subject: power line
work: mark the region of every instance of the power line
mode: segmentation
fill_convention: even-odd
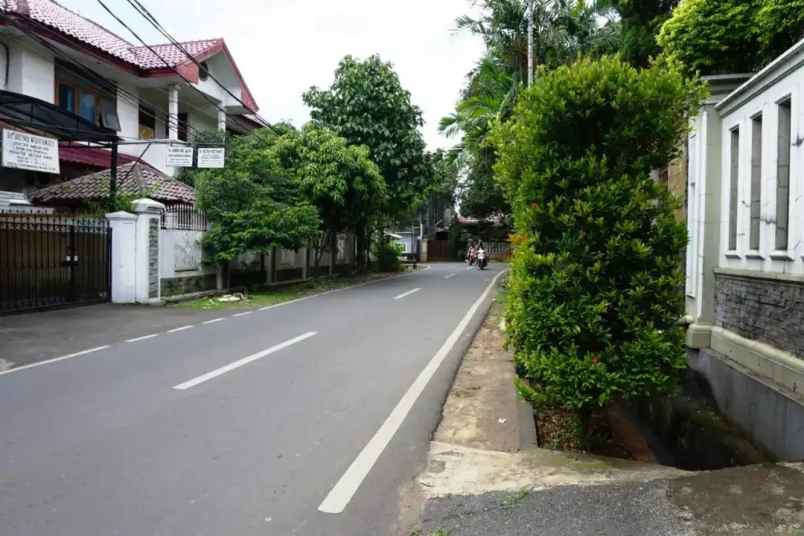
[[[146,114],[157,119],[163,119],[168,130],[171,126],[187,128],[188,135],[195,135],[202,131],[193,127],[188,122],[183,123],[164,110],[160,105],[155,104],[140,96],[130,92],[120,85],[110,83],[105,85],[97,81],[106,78],[75,58],[65,53],[37,34],[28,30],[24,24],[15,23],[15,17],[6,16],[13,25],[52,53],[59,59],[65,60],[75,72],[99,90],[103,95],[116,99],[118,95],[122,96],[126,101],[139,107],[143,106],[147,109]],[[191,101],[184,104],[204,115],[208,111],[194,105]],[[154,89],[169,96],[169,91],[165,88],[155,87]]]
[[[145,47],[160,60],[164,63],[164,65],[178,75],[190,88],[198,93],[218,110],[229,116],[228,112],[218,104],[215,100],[199,89],[177,69],[172,65],[150,45],[145,42],[131,27],[109,8],[103,0],[97,0],[107,13],[111,16],[121,25],[126,29]]]
[[[54,54],[56,58],[66,61],[73,70],[85,80],[91,84],[107,97],[116,98],[119,94],[130,104],[142,105],[152,110],[160,110],[159,106],[149,102],[138,95],[129,92],[120,85],[114,84],[114,90],[111,84],[103,84],[97,81],[106,78],[75,58],[65,53],[40,36],[33,32],[26,31],[25,25],[14,24],[14,17],[5,17],[18,29],[24,31],[26,35]],[[150,116],[166,120],[166,126],[179,126],[178,119],[173,120],[169,113],[158,117],[155,111]],[[188,132],[194,129],[187,123]],[[165,92],[162,88],[157,88]]]
[[[200,62],[198,62],[194,56],[190,54],[184,46],[169,33],[139,0],[128,0],[126,1],[148,21],[166,38],[177,48],[191,61],[200,69],[204,69]],[[247,109],[250,109],[243,100],[232,92],[211,73],[207,69],[207,75],[225,91],[229,95]],[[261,117],[258,113],[254,112],[255,117],[265,124],[269,124],[268,121]]]

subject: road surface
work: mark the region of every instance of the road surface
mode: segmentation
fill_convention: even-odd
[[[4,535],[137,535],[392,535],[397,529],[400,489],[414,478],[424,464],[428,442],[461,355],[493,296],[492,285],[502,266],[492,264],[487,271],[468,270],[462,264],[435,264],[431,269],[282,306],[247,312],[222,312],[218,318],[203,317],[197,323],[116,341],[112,333],[110,344],[0,374],[0,532]]]

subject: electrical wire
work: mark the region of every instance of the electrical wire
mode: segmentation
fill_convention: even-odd
[[[204,69],[200,62],[177,40],[169,33],[139,0],[126,0],[130,5],[148,21],[174,46],[178,49],[191,61],[200,69]],[[207,75],[222,89],[245,108],[249,109],[245,102],[222,83],[211,73],[207,69]],[[258,113],[254,112],[254,116],[261,122],[269,125],[268,121],[261,117]]]
[[[146,43],[131,27],[109,8],[103,0],[96,0],[110,16],[111,16],[131,34],[138,41],[156,57],[163,62],[165,66],[179,76],[189,87],[195,91],[211,104],[218,110],[229,116],[230,114],[223,108],[211,97],[196,87],[193,82],[183,75],[176,67],[171,65],[167,60],[155,50],[153,46]],[[233,114],[231,119],[236,120]]]

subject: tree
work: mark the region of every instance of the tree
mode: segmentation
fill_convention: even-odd
[[[713,74],[753,72],[762,62],[759,28],[755,21],[763,0],[684,0],[674,11],[672,16],[662,27],[658,39],[659,43],[665,52],[682,63],[688,73]]]
[[[333,131],[309,123],[298,133],[287,134],[278,140],[277,151],[283,161],[288,162],[294,170],[302,193],[309,202],[317,207],[322,223],[322,229],[328,238],[329,244],[333,246],[336,233],[340,231],[352,231],[357,238],[358,252],[357,264],[363,269],[366,265],[365,253],[368,247],[368,230],[380,217],[386,194],[385,182],[378,168],[370,158],[368,149],[363,146],[348,145],[345,139],[336,135]],[[316,258],[316,266],[320,260]]]
[[[683,0],[671,17],[664,25],[659,36],[659,42],[668,55],[678,60],[685,66],[688,73],[715,74],[755,72],[760,69],[804,37],[804,0]]]
[[[195,175],[199,206],[205,210],[211,225],[210,231],[205,234],[204,241],[210,260],[219,264],[226,264],[241,254],[249,251],[267,253],[274,247],[297,249],[304,246],[318,232],[320,221],[316,208],[302,196],[298,182],[292,168],[283,163],[277,150],[279,135],[268,129],[261,129],[243,137],[231,138],[229,146],[230,155],[225,168],[202,170]]]
[[[508,332],[521,378],[520,392],[534,402],[587,412],[620,398],[640,398],[670,389],[685,362],[682,329],[676,324],[683,310],[682,278],[678,260],[687,242],[685,228],[674,220],[675,201],[666,189],[651,179],[650,171],[671,161],[688,126],[688,117],[696,111],[704,91],[699,83],[686,81],[677,65],[665,62],[640,71],[619,59],[605,58],[599,61],[586,60],[540,73],[536,83],[521,95],[511,120],[494,130],[499,158],[496,170],[514,207],[516,242],[507,311]]]
[[[363,61],[347,56],[340,63],[335,73],[335,80],[328,90],[323,90],[313,87],[303,95],[304,102],[312,109],[311,116],[316,124],[330,128],[353,145],[366,146],[386,182],[388,195],[385,210],[386,215],[392,219],[400,219],[413,213],[426,185],[425,144],[419,129],[422,125],[421,110],[411,103],[410,93],[403,88],[393,67],[375,55]]]
[[[448,136],[462,135],[462,141],[455,149],[466,178],[461,186],[460,209],[463,215],[481,218],[510,214],[510,207],[494,177],[493,166],[496,159],[496,150],[488,139],[493,126],[509,116],[527,77],[527,38],[528,24],[526,0],[481,0],[482,13],[479,17],[462,16],[457,19],[457,27],[481,36],[486,46],[486,54],[469,75],[455,112],[443,118],[440,124],[441,131]],[[552,67],[575,60],[579,55],[591,50],[600,50],[608,38],[600,39],[594,9],[583,0],[534,0],[533,18],[534,26],[534,64]]]
[[[781,54],[804,37],[804,0],[765,0],[757,13],[756,18],[764,60],[769,60]]]
[[[614,10],[618,19],[610,21],[608,27],[613,29],[616,36],[615,50],[610,51],[620,54],[623,59],[636,66],[645,67],[649,65],[650,59],[658,56],[661,51],[657,41],[657,35],[663,23],[669,18],[674,7],[678,4],[679,0],[598,0],[596,7],[599,12],[604,13]]]

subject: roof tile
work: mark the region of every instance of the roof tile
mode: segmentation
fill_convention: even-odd
[[[195,191],[192,187],[170,177],[143,162],[134,162],[118,167],[118,192],[127,195],[143,195],[164,203],[177,203],[194,204],[196,199]],[[104,170],[38,190],[31,195],[31,200],[38,203],[53,205],[105,199],[109,194],[110,169]]]

